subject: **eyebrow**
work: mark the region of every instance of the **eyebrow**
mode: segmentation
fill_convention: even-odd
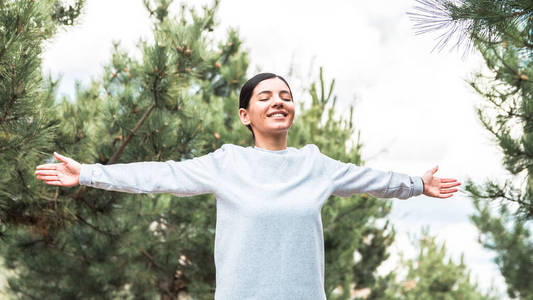
[[[268,90],[264,90],[260,92],[256,95],[267,94],[272,94],[272,91]],[[285,90],[281,90],[280,93],[280,94],[285,93],[291,95],[289,91]]]

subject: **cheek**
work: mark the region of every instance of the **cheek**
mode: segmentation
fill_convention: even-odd
[[[295,108],[293,103],[290,108],[291,113],[292,117],[294,117],[296,113]]]
[[[255,109],[257,110],[252,111],[251,116],[251,118],[258,120],[265,118],[266,118],[266,114],[263,110],[259,109]]]

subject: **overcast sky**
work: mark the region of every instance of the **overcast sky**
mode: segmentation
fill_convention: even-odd
[[[485,66],[477,52],[462,59],[462,51],[430,52],[437,42],[436,34],[414,35],[413,24],[406,13],[417,3],[411,0],[339,1],[250,1],[222,0],[218,14],[219,25],[214,34],[221,38],[230,26],[238,29],[250,56],[249,76],[261,71],[277,73],[288,78],[293,90],[297,91],[317,76],[319,65],[324,67],[326,80],[336,79],[335,93],[338,97],[339,111],[346,111],[351,104],[355,106],[354,124],[361,133],[363,158],[369,167],[418,175],[438,164],[440,169],[435,176],[456,178],[463,182],[469,177],[479,182],[488,177],[505,178],[506,174],[501,166],[501,155],[489,135],[481,126],[474,111],[475,105],[484,102],[465,82],[473,72]],[[85,84],[102,74],[102,67],[109,59],[113,40],[120,40],[122,46],[133,53],[138,53],[135,46],[140,37],[151,38],[151,24],[141,0],[88,0],[79,25],[58,34],[47,47],[44,56],[45,70],[62,77],[60,92],[72,97],[75,79]],[[391,259],[381,269],[389,270],[397,258],[396,251],[402,251],[408,256],[416,255],[408,239],[408,233],[419,233],[422,226],[430,226],[430,232],[445,242],[456,262],[462,252],[474,276],[484,288],[493,280],[500,290],[504,291],[504,284],[490,253],[477,244],[477,230],[467,218],[473,213],[471,201],[460,193],[449,199],[438,199],[421,196],[405,200],[394,199],[391,218],[398,232]],[[295,101],[306,101],[307,94],[295,94]],[[292,76],[288,76],[291,63],[294,67]]]

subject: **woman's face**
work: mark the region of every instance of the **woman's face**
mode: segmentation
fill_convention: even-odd
[[[239,115],[243,124],[251,126],[256,136],[265,134],[274,133],[288,132],[293,122],[294,116],[294,103],[288,87],[281,79],[274,77],[260,82],[254,89],[247,109],[239,108]],[[276,115],[276,113],[281,113],[281,115]]]

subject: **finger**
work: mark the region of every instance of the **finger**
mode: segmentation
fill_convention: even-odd
[[[37,179],[41,180],[50,181],[58,180],[58,177],[54,175],[55,176],[37,176]]]
[[[63,184],[58,180],[55,180],[51,181],[45,181],[46,184],[52,185],[56,185],[60,186]]]
[[[447,188],[449,188],[461,185],[461,183],[460,182],[456,182],[454,183],[442,184],[441,187],[442,189]]]
[[[441,178],[440,181],[442,183],[454,182],[458,180],[457,179],[451,178]]]
[[[437,165],[430,171],[434,174],[438,171],[438,165]]]
[[[33,174],[38,175],[58,175],[58,172],[55,170],[38,170]]]
[[[442,194],[453,193],[459,191],[456,189],[451,189],[449,190],[440,190],[441,195]]]
[[[61,161],[66,162],[68,163],[69,161],[70,160],[66,157],[56,152],[54,152],[54,155],[57,160]]]
[[[36,169],[41,170],[56,170],[57,165],[60,165],[58,164],[42,164],[44,165],[40,165],[36,167]]]
[[[438,197],[444,199],[447,198],[451,197],[455,194],[449,194],[447,195],[441,195]]]

